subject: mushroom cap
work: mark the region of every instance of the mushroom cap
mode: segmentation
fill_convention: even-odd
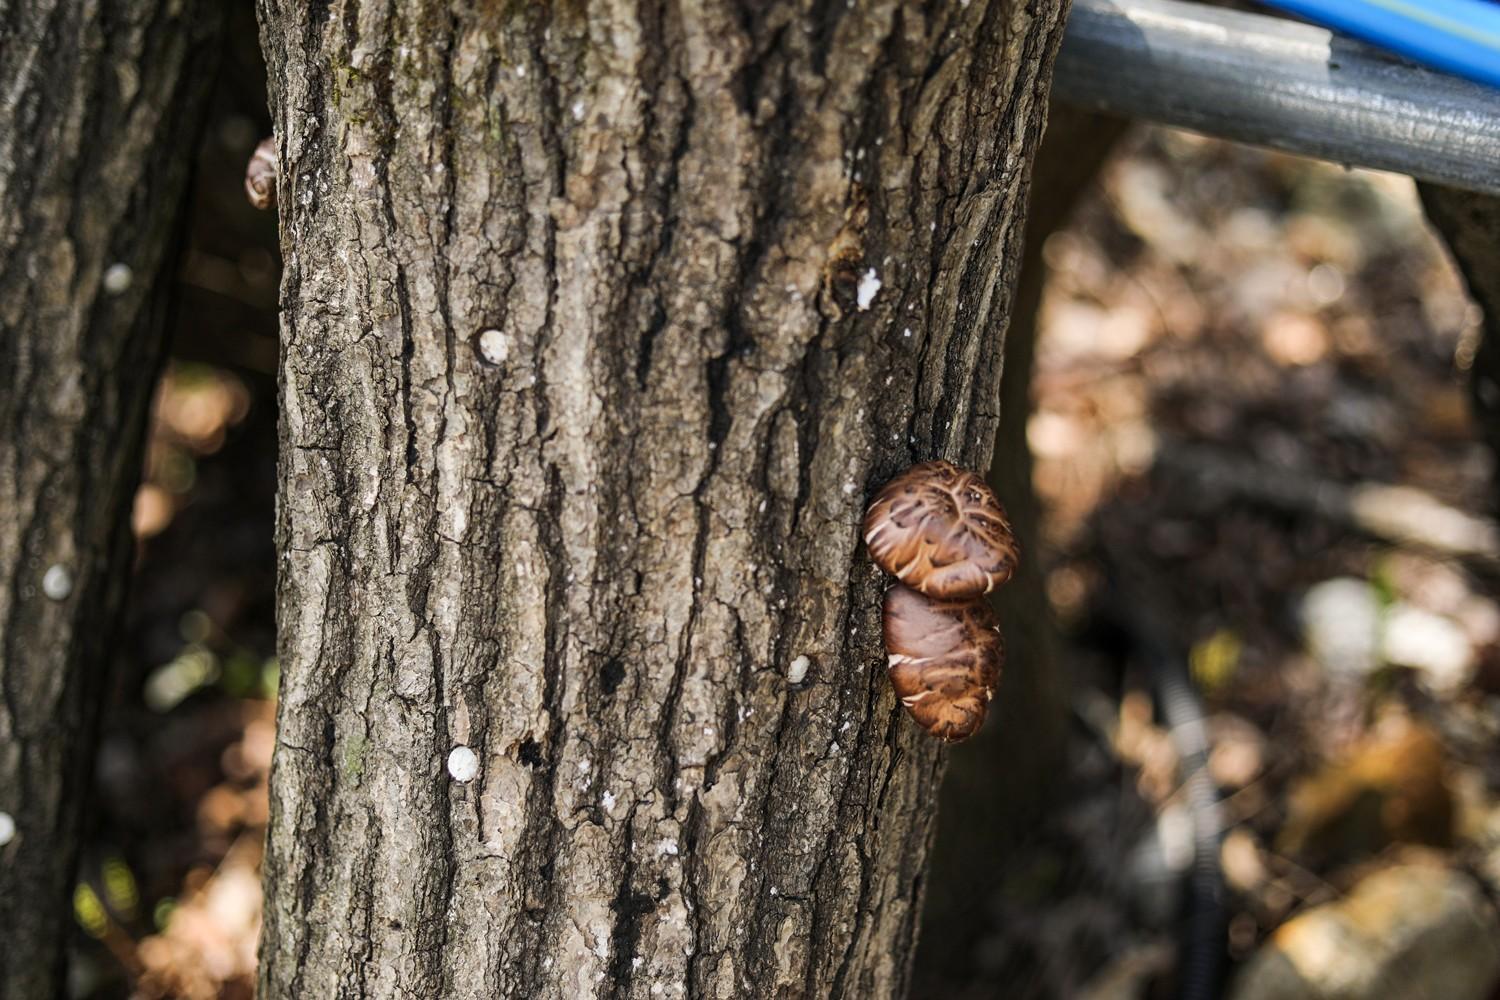
[[[275,204],[278,167],[278,153],[274,137],[267,137],[258,144],[247,166],[245,178],[245,189],[248,200],[257,209],[269,209]]]
[[[871,557],[880,568],[930,597],[945,600],[977,597],[1009,581],[1021,556],[1007,516],[996,495],[980,477],[942,460],[914,465],[885,485],[868,508],[864,523],[864,539]]]
[[[895,692],[915,721],[932,735],[946,742],[957,742],[970,736],[982,726],[1004,662],[1004,645],[995,616],[984,600],[937,601],[898,583],[884,595],[883,632],[888,658],[888,672]]]

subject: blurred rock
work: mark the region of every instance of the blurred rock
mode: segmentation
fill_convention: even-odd
[[[1305,641],[1311,653],[1333,674],[1348,678],[1363,678],[1379,664],[1381,617],[1377,595],[1365,581],[1345,577],[1324,581],[1309,589],[1302,602],[1300,612]]]
[[[1284,366],[1308,366],[1322,360],[1328,354],[1330,343],[1328,332],[1316,317],[1302,313],[1284,310],[1270,315],[1261,326],[1260,334],[1262,347],[1273,360]]]
[[[1242,827],[1235,827],[1228,832],[1223,840],[1220,853],[1221,868],[1228,885],[1238,891],[1247,893],[1256,890],[1268,880],[1269,874],[1261,855],[1261,850],[1252,833]]]
[[[1231,790],[1243,788],[1257,778],[1264,770],[1266,753],[1265,736],[1258,728],[1243,718],[1227,713],[1219,713],[1208,719],[1211,751],[1208,762],[1209,772],[1220,789]]]
[[[1402,601],[1383,609],[1376,591],[1366,581],[1345,577],[1324,581],[1309,589],[1299,609],[1306,645],[1333,677],[1349,680],[1362,679],[1383,663],[1414,669],[1428,688],[1439,695],[1452,695],[1467,685],[1473,674],[1476,657],[1474,647],[1464,626],[1448,617]]]
[[[1374,854],[1395,842],[1441,847],[1452,844],[1455,805],[1448,781],[1445,749],[1433,731],[1400,715],[1390,715],[1344,760],[1332,763],[1295,783],[1287,798],[1288,817],[1277,841],[1278,850],[1301,857],[1308,864],[1333,867]]]
[[[1492,906],[1472,879],[1448,868],[1421,864],[1405,864],[1368,875],[1343,899],[1310,909],[1280,927],[1241,972],[1227,996],[1236,1000],[1487,1000],[1500,976],[1500,923]]]
[[[1475,661],[1475,653],[1463,628],[1450,619],[1404,603],[1397,603],[1388,611],[1383,636],[1383,656],[1388,663],[1417,670],[1428,688],[1441,695],[1451,695],[1463,688],[1472,677]]]
[[[1142,1000],[1150,995],[1149,991],[1153,981],[1162,977],[1169,971],[1175,956],[1174,951],[1168,944],[1158,941],[1135,946],[1110,961],[1101,972],[1088,982],[1079,995],[1079,1000]]]

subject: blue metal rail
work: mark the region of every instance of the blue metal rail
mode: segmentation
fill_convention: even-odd
[[[1495,87],[1500,87],[1500,7],[1486,0],[1262,0],[1267,3],[1399,53],[1415,61]]]
[[[1500,194],[1500,92],[1475,82],[1414,65],[1380,49],[1311,24],[1173,0],[1074,0],[1053,83],[1054,96],[1065,103],[1191,129],[1205,134],[1353,165],[1394,171],[1459,188]],[[1326,6],[1354,9],[1358,0],[1335,0]]]

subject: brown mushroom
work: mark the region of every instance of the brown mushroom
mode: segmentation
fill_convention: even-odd
[[[275,205],[278,168],[278,154],[274,137],[267,137],[258,144],[247,165],[245,177],[245,188],[248,200],[257,209],[269,209]]]
[[[932,735],[947,742],[961,741],[975,733],[982,725],[1004,662],[1004,646],[994,614],[982,599],[939,602],[898,583],[885,594],[883,620],[884,643],[888,654],[888,669],[893,688],[914,720]]]
[[[1019,548],[1004,510],[994,493],[980,477],[942,460],[915,465],[887,483],[868,508],[864,524],[864,538],[872,559],[884,570],[929,597],[942,600],[969,598],[988,592],[1009,580],[1019,560]]]

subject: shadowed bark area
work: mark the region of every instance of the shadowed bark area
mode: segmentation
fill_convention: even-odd
[[[60,996],[77,846],[110,641],[130,567],[129,506],[138,477],[145,414],[166,343],[165,307],[183,197],[209,81],[218,14],[213,4],[150,0],[0,0],[0,252],[0,811],[15,822],[14,839],[0,847],[0,998]]]
[[[1047,237],[1065,223],[1128,124],[1123,120],[1054,106],[1036,159],[1025,228],[1025,243],[1011,321],[1004,337],[1003,420],[998,430],[989,481],[1005,505],[1023,549],[1022,563],[1010,585],[999,593],[997,603],[1007,644],[1007,662],[992,710],[992,721],[977,738],[956,750],[943,784],[939,827],[933,851],[930,892],[924,916],[914,997],[954,997],[979,980],[974,949],[992,926],[994,895],[1013,871],[1005,866],[1008,852],[1027,837],[1046,808],[1062,790],[1058,778],[1066,774],[1066,740],[1070,715],[1070,690],[1047,595],[1038,541],[1040,513],[1032,484],[1032,458],[1026,438],[1039,309],[1046,278],[1042,252]]]
[[[1429,220],[1441,235],[1464,277],[1470,293],[1484,311],[1483,332],[1470,371],[1470,394],[1480,430],[1492,453],[1500,460],[1500,197],[1425,184],[1417,185]],[[1494,506],[1500,510],[1500,497]]]
[[[857,531],[866,497],[902,466],[933,456],[986,468],[998,422],[1000,353],[1020,251],[1029,159],[1041,129],[1061,2],[861,3],[260,3],[280,151],[284,258],[279,599],[282,688],[268,849],[261,984],[264,997],[900,996],[907,980],[943,751],[900,713],[884,676],[878,613],[884,581],[864,556]],[[473,781],[452,779],[444,762],[461,745],[478,755]]]

